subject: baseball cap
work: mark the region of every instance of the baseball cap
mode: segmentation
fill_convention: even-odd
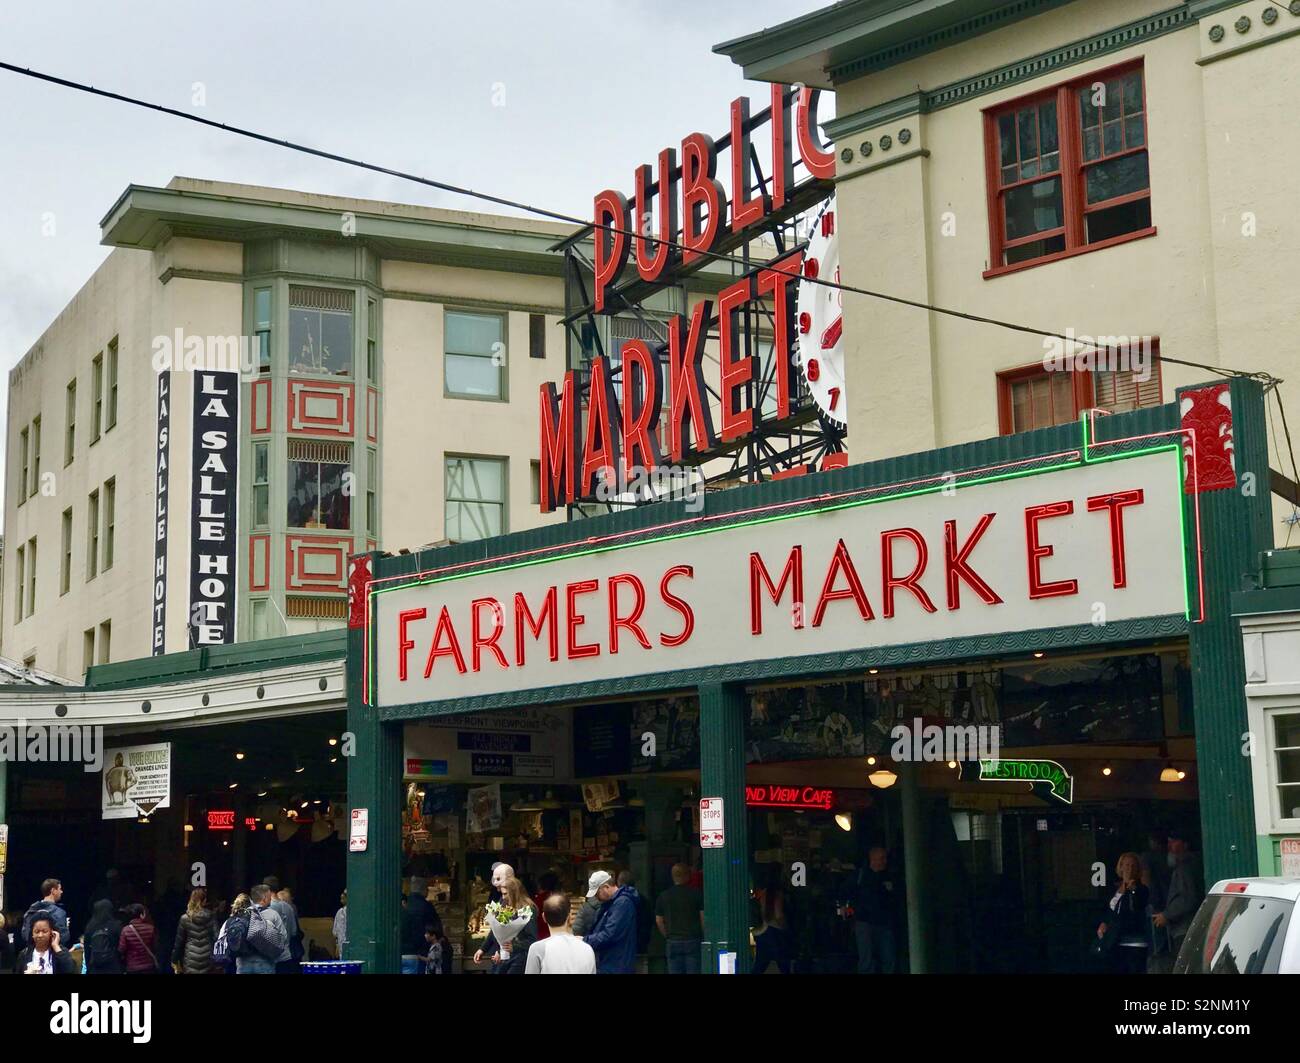
[[[601,870],[592,873],[589,879],[589,887],[586,897],[591,898],[595,896],[600,887],[612,881],[613,877],[609,872]]]

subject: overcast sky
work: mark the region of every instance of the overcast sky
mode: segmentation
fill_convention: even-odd
[[[117,4],[94,0],[46,0],[0,6],[0,59],[282,137],[585,217],[595,192],[610,185],[630,191],[632,168],[697,129],[719,136],[726,131],[729,100],[744,92],[765,99],[766,86],[744,82],[737,66],[710,51],[714,44],[824,6],[819,0],[481,0],[469,4],[429,0],[275,2],[271,0],[139,0]],[[159,186],[178,175],[471,209],[473,201],[222,133],[166,116],[0,71],[0,195],[4,220],[0,267],[0,363],[7,374],[108,253],[99,243],[99,222],[129,182]],[[201,83],[206,104],[194,107],[195,83]]]

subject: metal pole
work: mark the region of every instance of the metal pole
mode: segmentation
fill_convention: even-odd
[[[928,969],[926,958],[924,888],[926,847],[924,837],[924,823],[916,765],[909,760],[898,764],[902,810],[909,954],[909,972],[915,974],[925,974]]]

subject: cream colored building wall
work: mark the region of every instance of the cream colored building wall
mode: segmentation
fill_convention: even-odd
[[[507,458],[508,493],[505,528],[514,531],[563,520],[563,511],[544,515],[532,499],[531,463],[539,457],[538,393],[543,381],[560,381],[565,371],[565,334],[559,323],[563,310],[563,288],[560,279],[399,262],[383,262],[384,290],[405,292],[404,297],[383,299],[384,359],[380,506],[384,550],[413,549],[445,537],[445,459],[449,454]],[[506,401],[455,398],[444,395],[444,316],[447,306],[471,309],[492,309],[507,312]],[[546,359],[529,357],[529,311],[546,313]]]
[[[1288,339],[1299,311],[1292,289],[1300,229],[1294,206],[1300,189],[1300,135],[1296,135],[1293,103],[1300,80],[1300,36],[1199,66],[1210,24],[1222,23],[1233,37],[1234,9],[1114,52],[926,114],[892,120],[843,139],[857,157],[839,170],[838,200],[844,279],[851,284],[928,303],[1053,331],[1159,337],[1164,356],[1296,377],[1300,358]],[[990,256],[984,163],[983,110],[1141,56],[1145,62],[1154,236],[985,280]],[[1045,352],[1041,338],[845,293],[851,460],[868,460],[992,436],[999,432],[996,373],[1041,361]],[[838,87],[836,114],[848,115],[922,89],[934,89],[1168,9],[1169,3],[1087,0],[1015,24],[1010,27]],[[1213,377],[1210,371],[1164,364],[1163,399],[1171,402],[1176,387]],[[895,137],[894,157],[913,157],[877,168],[883,153],[861,158],[858,145],[885,132]],[[1300,385],[1283,388],[1293,432],[1300,428]],[[1256,212],[1257,236],[1241,235],[1245,211]],[[1240,5],[1260,28],[1260,2]],[[905,126],[914,137],[905,153],[896,137]],[[1280,18],[1300,24],[1283,6]]]

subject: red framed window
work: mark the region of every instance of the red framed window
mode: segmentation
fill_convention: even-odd
[[[1162,382],[1158,340],[1153,340],[1148,352],[1149,360],[1140,368],[1133,368],[1134,362],[1121,360],[1112,352],[1092,353],[1094,368],[1047,371],[1041,363],[997,373],[999,430],[1004,435],[1058,425],[1076,420],[1082,411],[1094,407],[1114,413],[1160,405],[1162,401]]]
[[[987,277],[1152,234],[1147,136],[1147,111],[1143,69],[1140,61],[1089,75],[985,112],[985,139],[991,255]]]

